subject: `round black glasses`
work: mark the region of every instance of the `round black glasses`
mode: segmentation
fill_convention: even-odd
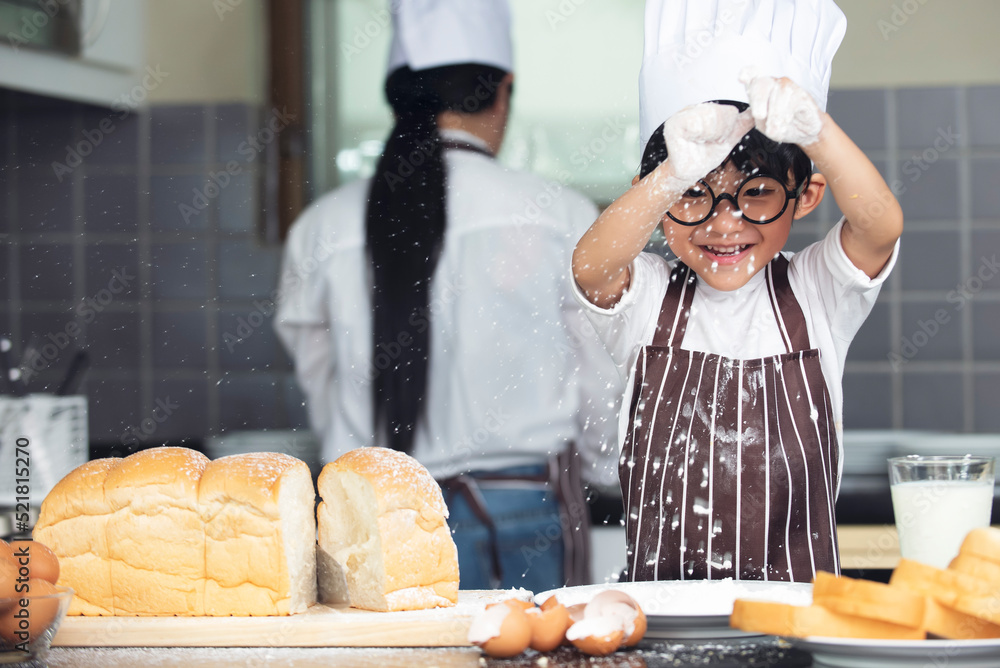
[[[761,225],[771,223],[783,215],[790,200],[798,198],[808,184],[808,178],[794,190],[790,190],[775,177],[764,175],[750,176],[741,183],[735,196],[728,193],[716,194],[705,180],[700,181],[685,192],[678,201],[666,212],[670,219],[682,225],[691,226],[699,225],[709,219],[721,201],[728,199],[741,214],[743,219],[751,223]]]

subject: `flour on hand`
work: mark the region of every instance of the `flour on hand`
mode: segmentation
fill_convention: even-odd
[[[790,80],[759,75],[753,66],[742,69],[740,80],[747,88],[750,108],[758,130],[775,142],[790,143],[805,146],[816,142],[823,126],[823,113],[809,93]]]
[[[735,106],[706,102],[687,107],[679,111],[665,122],[663,132],[674,176],[665,183],[664,187],[679,193],[721,165],[740,140],[754,126],[754,118],[747,112],[741,113]]]

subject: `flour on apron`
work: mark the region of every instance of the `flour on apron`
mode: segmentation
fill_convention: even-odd
[[[758,359],[740,360],[681,348],[698,277],[680,262],[672,273],[652,344],[644,348],[636,362],[629,426],[620,460],[620,478],[625,504],[629,580],[717,579],[727,578],[810,582],[817,570],[839,573],[834,507],[839,457],[831,402],[821,368],[819,351],[810,347],[805,319],[787,281],[788,260],[780,255],[765,268],[767,289],[787,353]]]

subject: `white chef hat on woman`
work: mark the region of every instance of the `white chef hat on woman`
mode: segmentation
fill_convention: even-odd
[[[645,41],[639,85],[642,148],[659,125],[684,106],[712,100],[748,101],[745,86],[739,80],[739,73],[747,66],[755,67],[759,74],[790,78],[810,93],[823,110],[826,106],[833,58],[846,32],[846,17],[833,0],[647,0],[645,12]]]
[[[507,72],[513,72],[513,52],[511,36],[511,16],[508,0],[391,0],[394,30],[387,72],[391,72],[405,65],[416,71],[441,66],[473,63],[496,67]]]

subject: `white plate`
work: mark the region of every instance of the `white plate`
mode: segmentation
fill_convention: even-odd
[[[812,654],[815,666],[834,668],[877,668],[911,666],[935,668],[946,666],[950,668],[995,668],[1000,665],[1000,639],[974,640],[876,640],[810,637],[805,639],[785,638],[789,643]]]
[[[680,581],[634,582],[579,586],[547,591],[535,595],[535,602],[539,604],[552,595],[557,595],[560,602],[568,606],[589,601],[598,592],[609,589],[621,590],[636,600],[647,617],[647,639],[716,639],[739,638],[757,635],[731,628],[728,624],[734,601],[738,598],[773,601],[799,605],[810,605],[812,598],[812,585],[807,583],[794,583],[747,581],[735,581],[728,579],[716,581]]]

